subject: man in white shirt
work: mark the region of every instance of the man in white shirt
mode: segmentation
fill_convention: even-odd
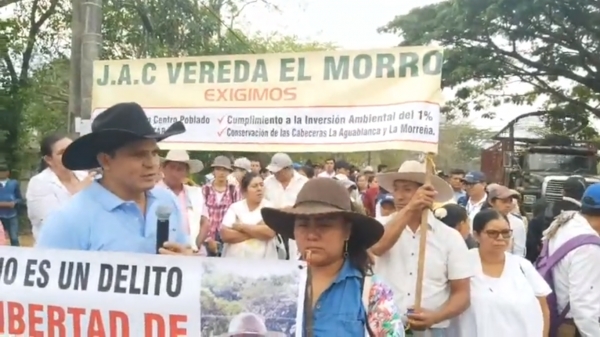
[[[296,172],[293,168],[293,162],[289,155],[282,153],[276,153],[272,158],[270,163],[266,168],[274,174],[264,179],[264,188],[265,198],[270,201],[274,208],[284,208],[293,206],[296,201],[297,195],[308,179]],[[288,238],[283,238],[283,245],[289,244],[287,251],[290,258],[294,259],[297,254],[297,248],[295,242]]]
[[[371,248],[372,253],[379,257],[375,264],[375,272],[383,277],[393,288],[396,303],[402,312],[414,307],[420,239],[420,225],[423,211],[428,211],[428,229],[426,241],[426,253],[422,300],[422,310],[408,315],[408,322],[414,330],[428,330],[430,336],[446,336],[449,320],[459,315],[468,308],[470,301],[470,279],[474,274],[474,267],[466,262],[468,258],[468,250],[464,240],[458,232],[437,220],[429,210],[434,202],[446,201],[452,198],[453,192],[447,182],[437,176],[431,175],[431,185],[424,185],[426,175],[425,165],[416,161],[407,161],[401,165],[397,172],[377,174],[380,186],[394,195],[397,212],[380,220],[385,226],[385,233],[381,240]]]
[[[466,208],[469,217],[471,221],[471,224],[475,216],[481,209],[487,200],[486,185],[486,176],[482,172],[476,171],[467,173],[463,180],[467,197],[457,203]]]
[[[558,337],[571,337],[575,336],[590,337],[600,336],[600,288],[599,284],[600,276],[600,245],[594,244],[586,244],[571,250],[557,263],[552,272],[554,282],[553,286],[557,301],[557,310],[559,314],[570,304],[570,308],[566,315],[566,322],[560,326]],[[594,184],[587,188],[583,196],[581,211],[565,211],[556,219],[544,233],[548,246],[549,257],[571,239],[584,235],[599,236],[600,230],[600,184]]]
[[[336,175],[335,168],[336,161],[332,158],[330,158],[325,161],[325,163],[323,171],[318,174],[318,177],[323,177],[332,178]]]

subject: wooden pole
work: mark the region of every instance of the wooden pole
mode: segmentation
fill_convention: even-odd
[[[422,211],[421,223],[419,229],[420,238],[419,247],[418,264],[416,286],[415,297],[414,310],[418,311],[422,309],[421,305],[422,301],[423,283],[425,267],[427,237],[429,224],[428,223],[429,208]],[[426,168],[425,184],[430,184],[434,168],[433,165],[433,154],[430,153],[425,156],[424,160]]]

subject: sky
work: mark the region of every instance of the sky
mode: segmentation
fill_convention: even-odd
[[[293,0],[241,0],[250,3],[243,10],[240,16],[236,21],[239,27],[246,33],[257,33],[268,34],[273,33],[296,36],[302,41],[309,41],[330,42],[342,49],[356,49],[387,48],[397,46],[400,41],[400,37],[389,34],[379,34],[377,29],[392,20],[395,16],[408,13],[413,8],[439,2],[441,0],[423,0],[416,3],[399,0]],[[541,106],[518,106],[507,104],[493,110],[497,117],[493,119],[486,119],[481,117],[481,113],[472,112],[467,120],[479,127],[495,130],[499,129],[521,114],[538,110]],[[527,85],[521,84],[513,84],[505,90],[511,93],[527,91]],[[0,11],[0,17],[10,16],[13,9],[9,6]],[[453,95],[452,90],[444,90],[445,99],[451,99]],[[595,120],[591,122],[600,130],[600,120]]]
[[[415,2],[398,0],[374,0],[370,1],[358,0],[266,0],[277,6],[278,10],[265,6],[262,0],[256,4],[247,6],[239,20],[240,28],[249,33],[278,33],[282,35],[296,35],[300,40],[311,41],[330,42],[342,49],[356,49],[385,48],[397,46],[400,41],[398,36],[377,33],[377,29],[390,21],[397,15],[407,14],[413,8],[439,2],[439,0],[427,0]],[[516,117],[524,113],[538,110],[541,106],[518,106],[507,104],[495,109],[497,117],[492,120],[481,118],[481,113],[472,112],[468,120],[479,127],[498,130]],[[514,84],[505,90],[512,92],[520,92],[527,91],[527,85],[521,84]],[[446,99],[452,98],[452,92],[448,90],[444,92]],[[600,128],[600,121],[594,121],[596,128]]]

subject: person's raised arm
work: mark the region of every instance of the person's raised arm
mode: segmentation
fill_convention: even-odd
[[[384,223],[385,229],[383,236],[375,245],[370,248],[370,252],[377,256],[380,256],[384,254],[392,248],[398,240],[409,222],[414,221],[420,221],[423,210],[430,208],[432,206],[436,192],[431,185],[422,185],[415,193],[408,204],[392,216],[392,217],[385,225]]]

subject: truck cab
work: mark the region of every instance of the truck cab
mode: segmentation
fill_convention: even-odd
[[[531,137],[532,134],[518,124],[532,125],[526,121],[532,118],[532,122],[539,123],[545,112],[537,111],[517,117],[492,137],[493,144],[486,149],[482,150],[481,161],[481,171],[485,173],[491,183],[499,183],[519,191],[523,198],[523,207],[527,213],[531,214],[535,203],[542,197],[551,202],[562,199],[563,185],[568,176],[577,175],[581,176],[585,179],[587,186],[600,181],[597,170],[598,160],[598,150],[589,143],[573,141],[569,136],[559,135],[547,135],[543,137]],[[565,134],[575,134],[579,128],[587,126],[586,120],[578,127]]]
[[[600,182],[597,170],[597,151],[590,147],[560,146],[530,146],[522,155],[519,159],[521,170],[522,179],[521,183],[514,187],[522,193],[524,206],[528,212],[539,198],[545,197],[548,202],[562,200],[563,183],[569,176],[576,175],[582,176],[588,185],[595,183]]]

